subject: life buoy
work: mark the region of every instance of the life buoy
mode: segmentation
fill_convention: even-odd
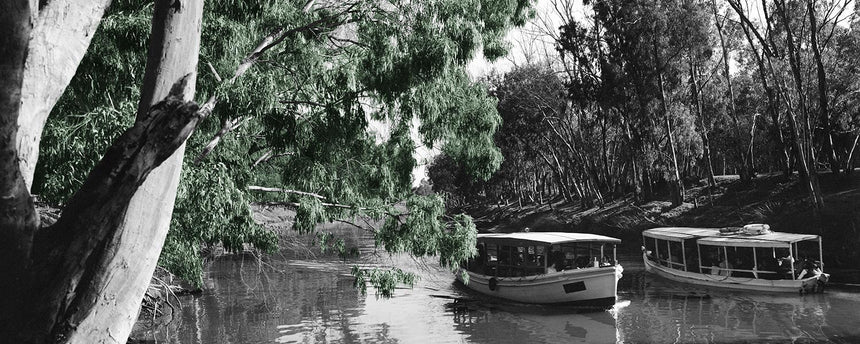
[[[743,229],[738,227],[726,227],[724,228],[720,228],[719,231],[719,235],[725,235],[723,236],[740,234],[741,233]]]
[[[488,286],[491,291],[495,291],[497,288],[498,282],[496,278],[490,278],[488,284]]]
[[[771,233],[769,224],[748,224],[743,227],[743,232],[748,235],[756,235],[767,234]]]

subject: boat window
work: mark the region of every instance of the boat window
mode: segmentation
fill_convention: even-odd
[[[668,241],[668,255],[667,253],[668,259],[666,265],[671,268],[679,270],[685,270],[684,259],[683,253],[684,254],[681,242],[672,241]]]
[[[486,244],[480,242],[476,247],[477,252],[476,256],[469,259],[465,265],[468,270],[471,271],[483,274],[487,263],[487,253]]]
[[[486,246],[487,254],[487,261],[488,263],[492,262],[494,263],[498,261],[498,246],[496,245],[492,245],[492,244]]]
[[[544,273],[544,266],[537,253],[538,249],[534,246],[513,246],[501,245],[499,252],[499,260],[495,271],[495,275],[501,277],[517,277],[530,276]]]
[[[599,249],[596,253],[600,259],[600,267],[612,266],[616,264],[613,252],[614,252],[615,244],[607,243],[600,243]]]
[[[492,276],[496,275],[498,265],[499,255],[499,249],[498,245],[494,244],[487,244],[486,247],[487,254],[487,259],[486,264],[482,273],[485,275]],[[475,271],[480,273],[482,271]]]
[[[701,273],[714,275],[729,276],[732,272],[726,268],[725,247],[706,245],[699,245],[699,248],[701,256],[701,264],[700,269]]]
[[[791,270],[793,259],[789,257],[789,252],[788,248],[742,247],[699,245],[699,249],[701,253],[701,273],[723,276],[776,280],[781,279],[792,279]]]
[[[753,258],[753,248],[749,247],[729,247],[727,250],[730,264],[734,270],[733,276],[738,277],[754,278],[757,274],[753,269],[755,266]]]
[[[756,262],[755,268],[757,278],[773,280],[786,278],[786,274],[790,273],[788,264],[781,264],[779,258],[788,255],[788,249],[782,249],[758,247],[754,249],[755,260]],[[778,252],[784,255],[780,256],[776,253]]]
[[[656,242],[655,238],[643,237],[643,242],[646,252],[646,256],[650,259],[654,261],[656,261],[657,257],[656,248]]]
[[[684,253],[686,260],[686,271],[700,273],[699,262],[699,258],[697,246],[696,239],[688,239],[684,241],[684,246],[683,244]]]
[[[808,241],[801,241],[796,243],[796,257],[798,261],[803,262],[808,260],[812,262],[816,262],[820,264],[821,255],[820,255],[818,243],[817,241]]]
[[[601,256],[601,248],[604,243],[596,242],[580,242],[576,243],[565,244],[561,245],[561,259],[564,265],[564,269],[588,268],[592,267],[599,266],[604,259]],[[607,249],[602,253],[611,255],[611,251]]]

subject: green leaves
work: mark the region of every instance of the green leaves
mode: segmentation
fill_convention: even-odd
[[[375,287],[377,297],[381,296],[387,299],[391,297],[398,284],[405,284],[411,288],[417,278],[415,274],[403,271],[399,269],[395,268],[385,270],[377,268],[371,269],[363,269],[353,266],[352,273],[355,277],[354,286],[359,289],[362,294],[366,294],[368,284]]]
[[[211,116],[188,142],[187,154],[195,156],[225,124],[241,119],[237,128],[224,134],[215,150],[200,165],[191,165],[193,158],[186,159],[173,218],[161,264],[182,277],[197,282],[202,265],[199,255],[200,245],[220,245],[230,252],[253,247],[266,251],[275,249],[276,235],[253,223],[248,202],[264,200],[298,203],[294,229],[312,235],[320,223],[359,215],[376,219],[389,218],[376,237],[382,247],[415,255],[440,255],[444,266],[454,267],[474,249],[474,228],[466,218],[446,219],[441,198],[410,196],[416,141],[440,148],[466,165],[471,174],[485,179],[501,164],[501,155],[491,139],[501,121],[485,88],[470,81],[463,68],[481,46],[490,58],[504,53],[503,35],[513,23],[522,23],[529,14],[529,1],[431,1],[380,3],[372,1],[318,2],[306,14],[303,1],[227,1],[208,4],[204,18],[197,89],[198,99],[215,95],[219,102]],[[58,203],[68,196],[114,136],[133,120],[145,57],[151,5],[127,1],[115,2],[93,42],[93,47],[54,114],[59,120],[47,130],[40,175],[47,199]],[[271,33],[284,32],[242,77],[227,85],[217,80],[229,79],[251,51]],[[248,197],[245,190],[250,183],[320,194],[322,198],[286,194]],[[388,285],[411,280],[402,273],[364,275],[370,283]],[[349,250],[335,238],[321,236],[321,244],[342,252]]]

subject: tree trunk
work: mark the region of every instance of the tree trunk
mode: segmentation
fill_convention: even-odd
[[[812,142],[808,139],[811,129],[808,125],[807,117],[808,113],[804,97],[802,74],[800,64],[800,57],[794,42],[794,38],[784,1],[775,1],[777,12],[780,16],[786,33],[786,45],[788,49],[789,64],[790,64],[798,98],[798,105],[801,117],[800,121],[803,127],[798,126],[797,118],[791,111],[789,121],[795,145],[798,170],[809,193],[811,200],[816,211],[823,207],[823,200],[817,178],[815,166],[815,161],[812,157]]]
[[[137,318],[140,303],[152,277],[170,225],[185,149],[184,143],[172,155],[153,171],[133,196],[121,225],[109,245],[111,253],[98,263],[102,266],[91,289],[95,300],[115,300],[109,307],[94,307],[88,313],[75,314],[79,325],[70,334],[70,343],[92,343],[107,338],[119,344],[125,343]],[[185,0],[176,8],[173,0],[160,0],[156,3],[144,82],[136,122],[143,121],[152,104],[165,97],[172,84],[185,75],[196,71],[198,58],[203,8],[203,0]],[[181,94],[186,102],[193,100],[195,89],[193,77]]]
[[[847,157],[845,163],[845,175],[851,175],[854,169],[852,163],[855,150],[860,140],[860,131],[858,131],[852,144],[848,151]]]
[[[741,181],[749,181],[752,177],[752,172],[749,166],[749,157],[746,151],[741,148],[743,140],[741,136],[743,135],[740,126],[738,115],[735,104],[735,98],[730,72],[728,51],[726,45],[719,18],[717,8],[716,1],[712,0],[713,11],[718,35],[720,41],[723,59],[724,74],[727,84],[727,89],[729,96],[729,102],[730,116],[732,120],[736,137],[735,142],[732,146],[739,156],[741,161],[741,166],[739,172]]]
[[[683,202],[685,191],[681,180],[672,127],[670,121],[666,99],[663,72],[661,65],[661,61],[657,45],[655,40],[654,45],[654,52],[657,70],[659,92],[661,106],[665,127],[667,131],[669,149],[671,161],[673,169],[673,174],[669,181],[670,197],[673,206],[680,206]]]
[[[28,189],[32,186],[33,177],[38,158],[39,148],[43,128],[52,109],[72,79],[111,0],[53,0],[46,2],[38,12],[30,38],[21,93],[21,114],[18,118],[19,127],[17,140],[21,171]]]
[[[729,3],[735,10],[741,19],[740,25],[750,46],[753,50],[753,54],[756,60],[758,68],[760,80],[768,100],[767,111],[771,118],[772,122],[772,129],[781,150],[781,154],[780,159],[782,163],[781,168],[782,172],[785,177],[789,177],[792,173],[791,164],[791,149],[789,144],[785,140],[780,124],[779,105],[778,96],[774,93],[774,89],[769,85],[767,77],[768,71],[765,67],[765,56],[772,73],[773,69],[771,61],[772,53],[774,49],[768,47],[767,43],[755,29],[752,25],[751,21],[746,16],[740,3],[736,1],[729,1]],[[755,49],[755,45],[751,33],[756,35],[762,47],[761,56]]]
[[[38,140],[15,141],[18,123],[26,123],[30,135],[41,132],[45,119],[30,122],[35,113],[48,114],[55,101],[50,95],[65,87],[33,96],[32,102],[48,102],[46,110],[26,110],[20,91],[29,83],[53,89],[58,85],[47,85],[57,73],[43,71],[47,77],[33,76],[39,80],[25,80],[24,58],[32,47],[33,41],[27,46],[32,17],[27,1],[3,2],[0,6],[0,112],[0,188],[1,194],[13,196],[0,198],[3,222],[0,231],[0,272],[5,275],[1,286],[4,297],[0,304],[0,338],[17,343],[71,342],[82,343],[125,342],[136,317],[140,301],[150,279],[163,242],[149,229],[136,232],[125,224],[154,222],[166,226],[170,217],[132,217],[143,207],[170,214],[172,210],[172,195],[169,209],[149,192],[137,192],[151,172],[178,150],[203,118],[196,104],[186,101],[192,98],[202,9],[202,2],[159,0],[155,6],[152,42],[173,47],[159,51],[159,56],[175,63],[157,68],[147,68],[147,73],[162,73],[162,88],[149,101],[163,98],[170,88],[169,96],[138,115],[138,121],[115,141],[75,195],[69,200],[61,217],[54,225],[40,230],[22,170],[32,171],[35,160],[19,163],[18,156],[32,154],[28,151],[18,152],[18,146],[34,147]],[[69,21],[68,32],[80,33],[79,19]],[[58,9],[63,16],[83,15],[76,9]],[[162,193],[175,194],[175,181],[171,188],[161,188]],[[75,53],[69,54],[60,62],[78,64],[65,58],[74,59]],[[98,20],[87,17],[87,27]],[[55,67],[47,63],[32,68]],[[66,54],[47,48],[50,53]],[[68,68],[64,63],[56,68]]]
[[[822,60],[820,49],[818,42],[818,33],[817,29],[818,25],[815,14],[815,5],[813,0],[807,0],[807,8],[810,24],[810,40],[817,71],[818,92],[820,116],[820,120],[823,127],[825,138],[825,142],[824,151],[827,155],[833,175],[839,174],[839,164],[836,155],[833,142],[833,132],[830,120],[827,93],[827,85],[826,72]]]
[[[20,115],[22,87],[27,46],[32,27],[30,2],[26,0],[0,0],[0,196],[0,267],[0,333],[0,338],[11,343],[15,342],[22,325],[26,323],[19,312],[28,308],[25,294],[32,262],[30,255],[33,245],[33,237],[39,225],[34,203],[19,169],[16,140],[18,129],[17,120]]]
[[[704,154],[706,159],[707,175],[707,180],[710,187],[716,186],[713,166],[710,148],[710,142],[708,136],[707,122],[701,104],[699,93],[698,80],[697,82],[698,71],[695,65],[691,60],[690,64],[691,84],[690,86],[692,91],[691,96],[696,110],[702,125],[702,134]]]

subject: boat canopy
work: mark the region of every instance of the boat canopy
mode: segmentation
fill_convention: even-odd
[[[662,227],[658,228],[655,228],[643,231],[643,236],[674,241],[682,241],[688,239],[715,236],[719,236],[719,229],[703,228],[681,227]]]
[[[792,244],[800,241],[813,240],[818,240],[818,235],[785,233],[781,232],[772,232],[767,234],[751,235],[747,235],[742,233],[727,235],[721,235],[719,229],[703,228],[677,227],[662,227],[643,231],[643,236],[648,237],[671,241],[681,241],[698,238],[697,243],[704,245],[738,247],[788,247]]]
[[[478,234],[477,238],[478,242],[506,244],[521,244],[525,243],[533,245],[550,245],[580,242],[590,242],[621,243],[620,239],[600,235],[584,233],[550,232],[517,232],[515,233],[494,233]]]
[[[811,240],[818,240],[818,235],[785,233],[779,232],[773,232],[768,234],[744,236],[742,235],[737,235],[722,237],[714,237],[702,238],[697,241],[699,244],[717,246],[746,247],[769,247],[780,248],[778,247],[788,248],[791,244],[802,241]]]

